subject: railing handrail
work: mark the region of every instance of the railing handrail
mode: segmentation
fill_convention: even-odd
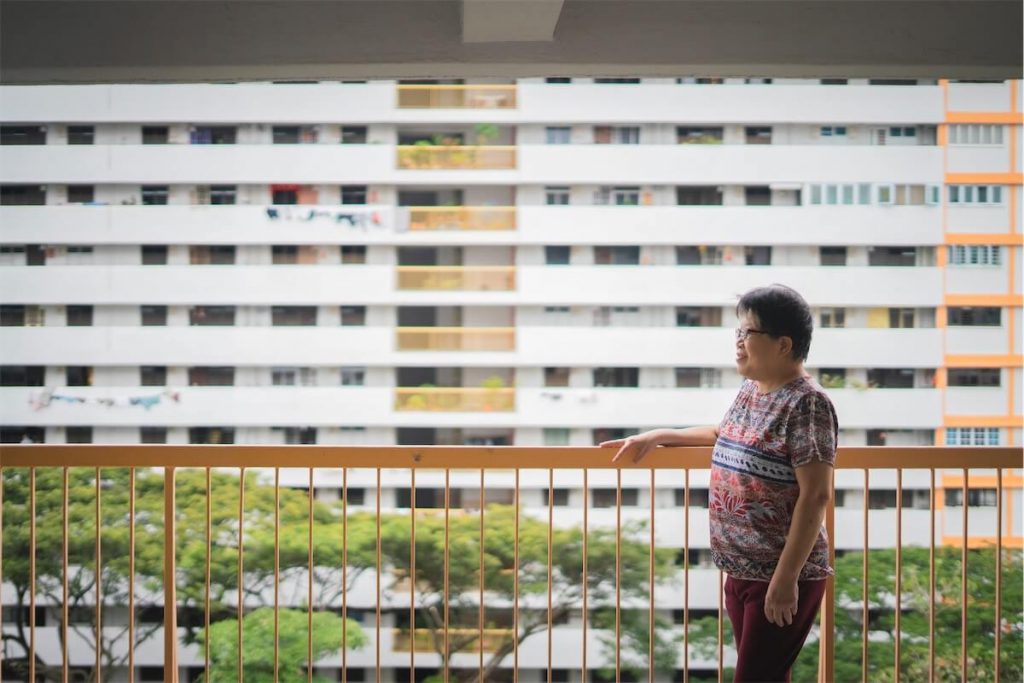
[[[398,84],[398,90],[428,90],[451,89],[462,89],[466,90],[471,89],[509,90],[513,91],[517,89],[517,84]]]
[[[455,446],[247,445],[0,444],[0,467],[242,467],[432,469],[514,470],[519,469],[683,469],[710,469],[712,448],[708,447],[663,447],[650,454],[638,465],[625,459],[612,464],[613,449],[593,447]],[[839,447],[835,467],[840,470],[886,469],[1024,469],[1024,450],[1019,447],[902,447]],[[508,389],[466,388],[448,388],[460,391],[500,392]],[[446,388],[414,388],[407,390],[416,393]]]
[[[399,326],[394,328],[400,332],[420,333],[429,332],[460,333],[469,334],[483,332],[493,333],[514,331],[516,328],[512,326],[405,326]]]

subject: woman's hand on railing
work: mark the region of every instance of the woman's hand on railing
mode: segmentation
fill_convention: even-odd
[[[603,448],[618,448],[619,450],[612,459],[613,464],[626,455],[631,454],[633,464],[639,463],[650,451],[658,446],[664,438],[664,430],[651,430],[622,439],[618,439],[601,442],[599,446]]]

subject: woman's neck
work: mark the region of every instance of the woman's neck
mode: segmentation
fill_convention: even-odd
[[[802,363],[774,377],[755,380],[757,384],[759,393],[764,394],[770,393],[791,382],[807,375]]]

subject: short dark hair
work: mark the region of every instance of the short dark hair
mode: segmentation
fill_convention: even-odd
[[[771,336],[777,338],[785,336],[791,338],[793,345],[791,353],[793,360],[804,361],[808,357],[813,329],[813,317],[809,306],[804,298],[795,290],[779,283],[768,286],[755,288],[743,294],[740,298],[735,312],[739,316],[749,312],[756,317],[762,329]]]

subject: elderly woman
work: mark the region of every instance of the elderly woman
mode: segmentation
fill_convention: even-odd
[[[599,445],[619,449],[612,461],[627,457],[638,463],[657,446],[713,446],[709,504],[711,551],[716,565],[727,574],[724,599],[734,632],[738,657],[734,681],[789,681],[790,671],[816,617],[825,589],[825,579],[834,572],[829,563],[829,540],[822,525],[830,494],[838,431],[837,415],[829,398],[804,369],[812,334],[812,316],[805,300],[795,291],[779,284],[747,291],[738,301],[735,358],[737,371],[746,379],[720,425],[679,429],[658,429]]]

